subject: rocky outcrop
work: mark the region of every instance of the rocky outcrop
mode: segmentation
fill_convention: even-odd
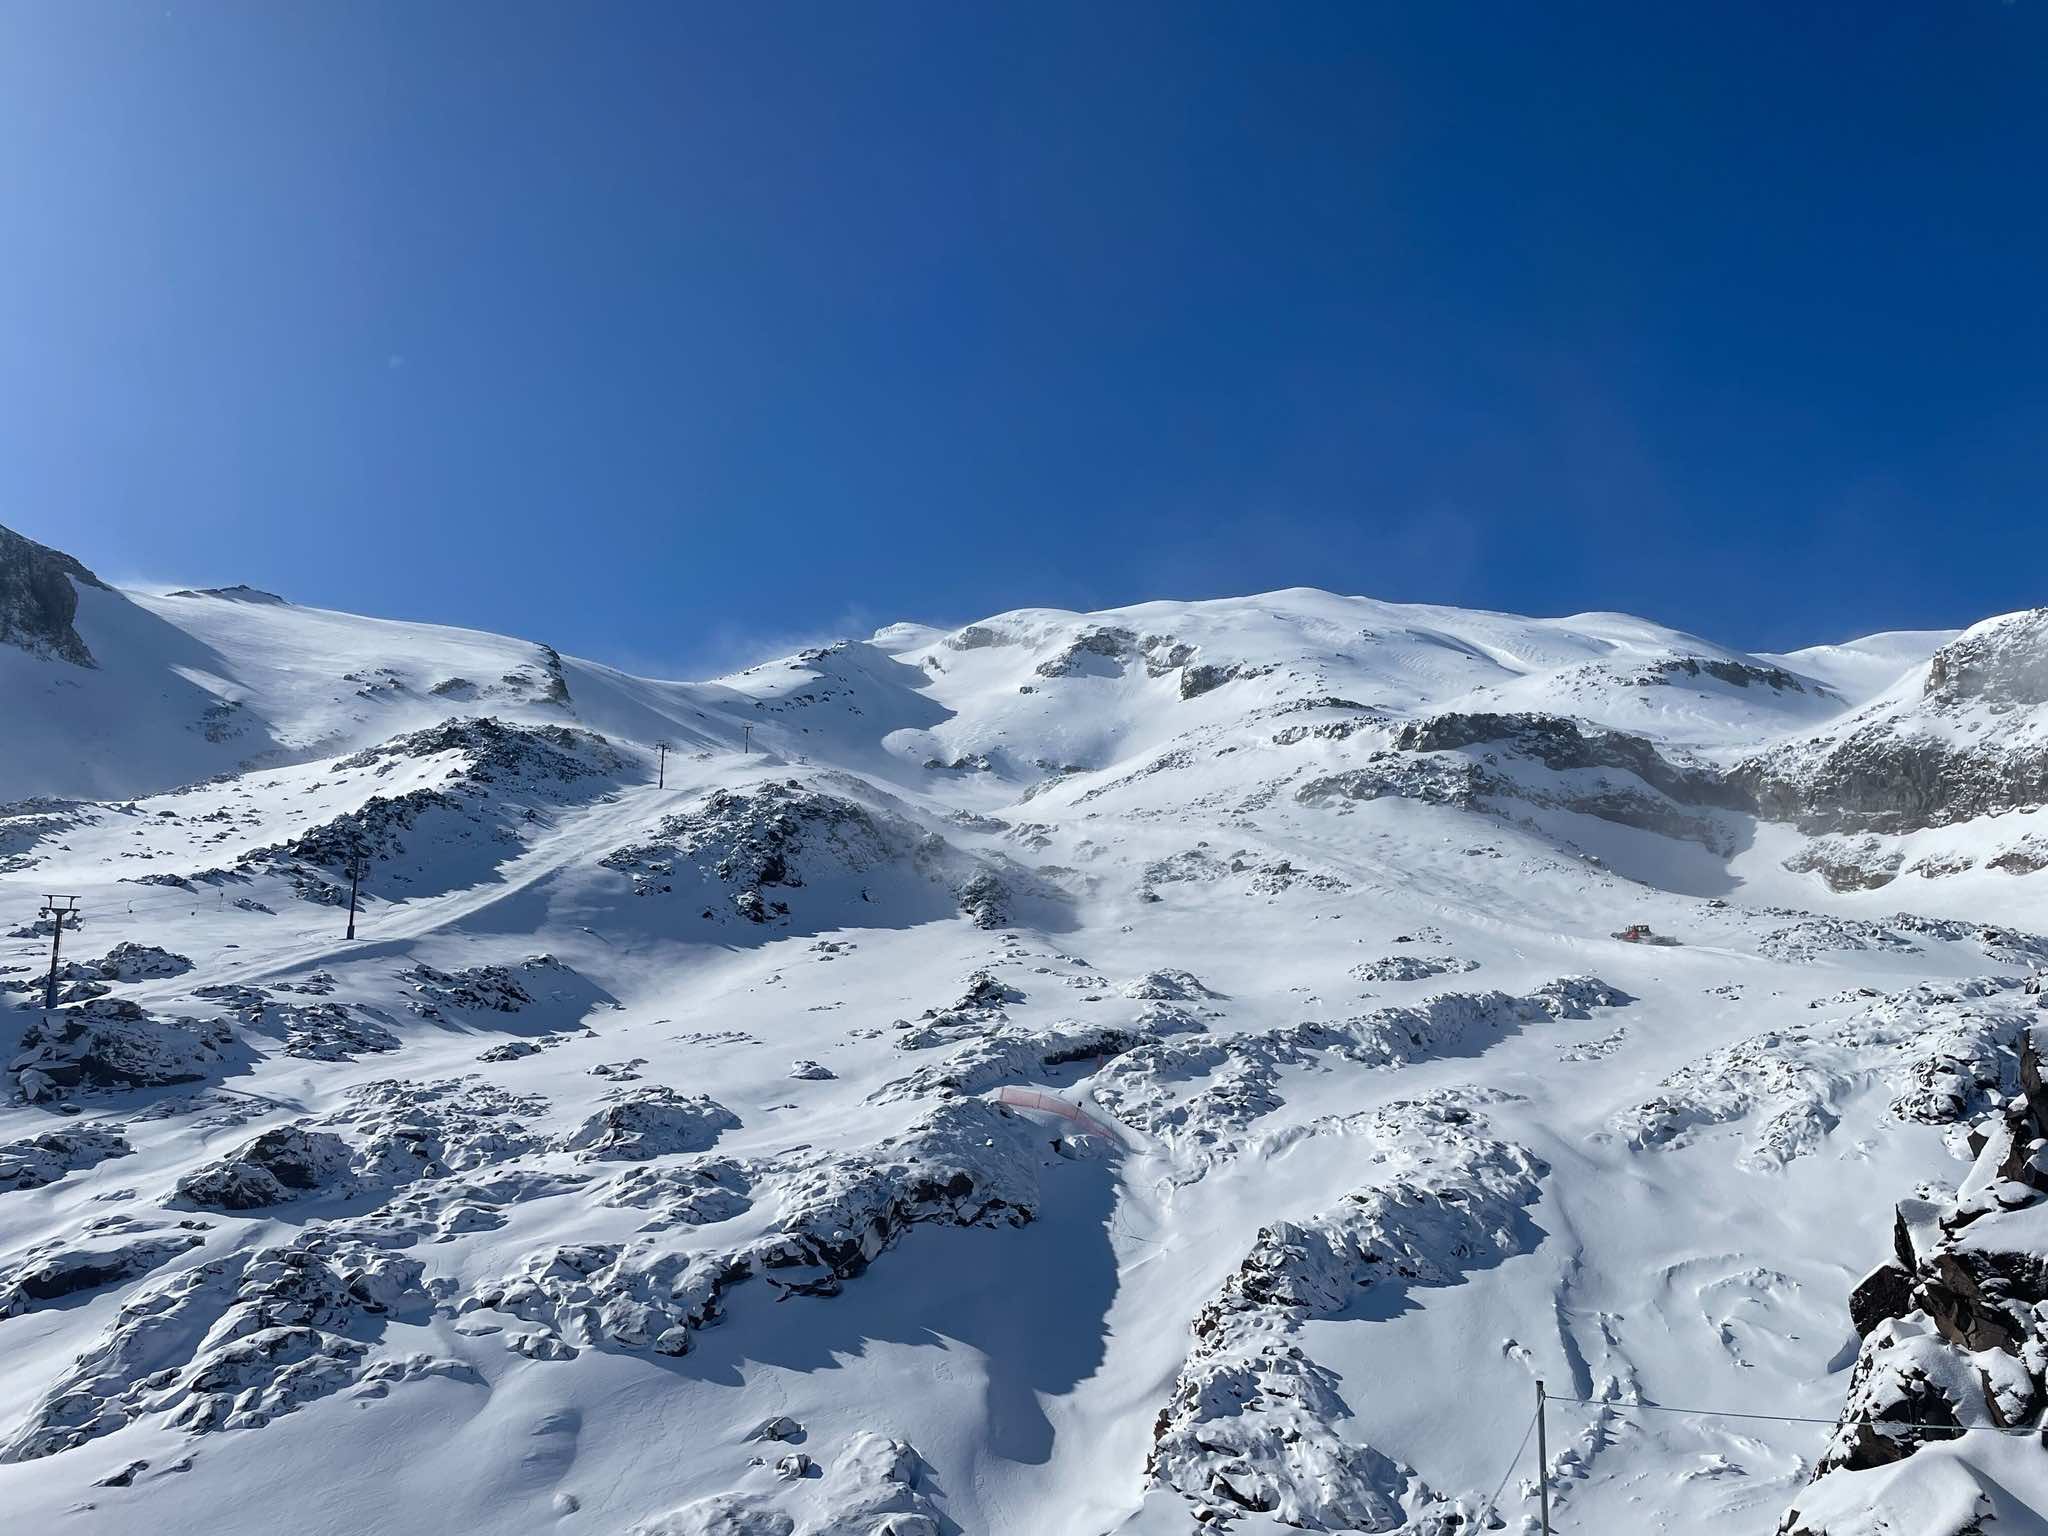
[[[1806,833],[1905,833],[2048,804],[2048,722],[2040,712],[2048,700],[2048,607],[1985,621],[1934,653],[1919,700],[1887,702],[1866,711],[1843,730],[1747,759],[1731,775],[1769,819],[1794,822]]]
[[[1999,711],[2048,705],[2048,607],[2040,607],[1976,625],[1933,655],[1923,690],[1926,698],[1950,702],[1980,701]]]
[[[123,941],[99,959],[67,962],[58,969],[59,981],[92,980],[125,983],[178,976],[192,969],[191,959],[155,946]]]
[[[61,1089],[146,1087],[197,1081],[226,1068],[233,1044],[232,1029],[222,1021],[182,1018],[163,1020],[124,999],[101,998],[59,1009],[30,1025],[22,1034],[23,1051],[9,1063],[22,1094],[33,1102]]]
[[[2048,1263],[2037,1236],[2048,1201],[2048,1094],[2042,1079],[2040,1030],[2032,1028],[2021,1039],[2018,1093],[1971,1129],[1972,1168],[1953,1199],[1904,1201],[1897,1209],[1892,1254],[1858,1285],[1850,1300],[1851,1317],[1863,1339],[1840,1422],[1819,1461],[1813,1479],[1780,1524],[1784,1536],[1827,1536],[1871,1529],[1860,1520],[1874,1502],[1928,1509],[1956,1504],[1941,1493],[1984,1485],[1969,1475],[1974,1464],[1995,1462],[2001,1448],[1984,1430],[2026,1431],[2038,1443],[2048,1402]],[[1965,1500],[1959,1519],[1994,1516],[1987,1495],[1981,1505]],[[1974,1523],[1940,1527],[1945,1532],[1978,1528]]]
[[[637,1161],[678,1153],[693,1153],[708,1150],[725,1130],[738,1128],[741,1122],[731,1111],[704,1095],[685,1095],[663,1086],[622,1092],[560,1141],[561,1150],[573,1152],[588,1160]]]
[[[765,1277],[782,1296],[831,1296],[860,1274],[913,1224],[936,1223],[963,1226],[1021,1225],[1035,1218],[1039,1197],[1038,1170],[1045,1153],[1033,1128],[1005,1108],[973,1098],[942,1104],[896,1137],[851,1152],[814,1156],[750,1181],[755,1205],[772,1200],[775,1217],[769,1230],[731,1250],[690,1253],[660,1245],[576,1244],[529,1253],[514,1273],[482,1286],[458,1305],[457,1311],[495,1310],[547,1328],[548,1347],[572,1350],[582,1346],[685,1354],[694,1332],[718,1319],[727,1290],[749,1278]],[[724,1175],[699,1166],[727,1194],[713,1198],[695,1176],[686,1180],[708,1199],[739,1197]]]
[[[292,1126],[266,1130],[225,1159],[195,1169],[180,1180],[175,1189],[181,1199],[205,1208],[227,1211],[256,1210],[283,1204],[336,1186],[347,1178],[352,1162],[350,1145],[334,1134]]]
[[[66,1301],[92,1290],[134,1279],[205,1243],[199,1230],[152,1230],[151,1225],[116,1219],[107,1228],[75,1242],[46,1243],[14,1263],[0,1267],[0,1321]]]
[[[0,643],[14,645],[35,655],[61,660],[80,667],[95,667],[95,659],[74,626],[78,602],[76,585],[105,589],[105,584],[75,559],[0,526]]]
[[[192,1266],[148,1286],[123,1305],[100,1342],[76,1359],[37,1403],[28,1420],[0,1449],[0,1462],[28,1461],[73,1449],[148,1416],[172,1430],[195,1434],[254,1427],[367,1378],[402,1380],[428,1375],[470,1375],[466,1366],[419,1356],[370,1364],[371,1349],[390,1314],[410,1302],[424,1308],[421,1262],[338,1235],[310,1232],[289,1244],[246,1251]]]
[[[120,1130],[107,1126],[74,1124],[0,1146],[0,1191],[35,1189],[53,1183],[69,1173],[91,1167],[107,1159],[132,1155],[134,1150]]]
[[[1527,1150],[1491,1136],[1476,1107],[1485,1094],[1436,1093],[1328,1126],[1329,1131],[1360,1135],[1377,1151],[1377,1181],[1315,1217],[1263,1227],[1241,1264],[1193,1321],[1194,1344],[1156,1424],[1147,1471],[1155,1485],[1181,1495],[1201,1528],[1255,1512],[1284,1527],[1316,1531],[1460,1530],[1481,1511],[1479,1498],[1454,1501],[1431,1489],[1414,1471],[1336,1428],[1352,1415],[1337,1375],[1312,1358],[1303,1326],[1357,1306],[1365,1293],[1450,1285],[1535,1244],[1541,1234],[1526,1216],[1548,1168]]]
[[[1840,1120],[1840,1106],[1873,1070],[1892,1091],[1891,1113],[1900,1120],[1933,1125],[1956,1125],[2017,1084],[2019,1041],[2036,1012],[2015,979],[1998,978],[1939,985],[1924,984],[1875,998],[1845,1021],[1806,1028],[1780,1028],[1710,1052],[1666,1077],[1654,1093],[1615,1116],[1610,1129],[1634,1147],[1654,1149],[1685,1145],[1711,1128],[1755,1121],[1737,1164],[1761,1173],[1819,1152]]]
[[[958,1529],[943,1518],[930,1468],[909,1443],[863,1430],[814,1457],[807,1452],[790,1452],[770,1462],[759,1457],[752,1485],[702,1498],[634,1526],[628,1536],[936,1536]],[[789,1496],[787,1483],[812,1484],[800,1498]],[[800,1435],[791,1420],[779,1420]]]
[[[636,896],[668,894],[679,887],[692,894],[721,894],[721,905],[750,922],[766,923],[789,912],[783,893],[833,875],[845,879],[902,862],[936,879],[948,861],[944,840],[903,819],[789,779],[739,791],[717,789],[694,809],[663,818],[650,841],[614,850],[600,863],[631,877]]]
[[[1746,810],[1754,808],[1750,794],[1709,769],[1672,764],[1647,737],[1588,726],[1565,717],[1531,714],[1448,713],[1405,724],[1394,739],[1399,750],[1426,754],[1487,748],[1540,762],[1555,773],[1583,768],[1625,771],[1680,805]]]

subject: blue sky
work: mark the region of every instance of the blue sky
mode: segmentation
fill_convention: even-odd
[[[3,3],[0,30],[0,520],[123,579],[267,585],[305,602],[517,632],[621,664],[685,673],[904,616],[952,623],[1026,603],[1084,607],[1299,585],[1543,613],[1623,608],[1756,648],[1966,621],[2045,600],[2047,475],[2048,7],[2033,0],[1800,5],[678,3]]]

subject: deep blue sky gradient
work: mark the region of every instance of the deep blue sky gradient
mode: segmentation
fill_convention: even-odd
[[[2037,0],[1834,5],[1011,3],[604,3],[0,0],[0,519],[121,579],[267,585],[306,602],[511,631],[642,669],[700,672],[784,643],[908,616],[953,623],[1025,603],[1084,607],[1300,585],[1544,613],[1623,608],[1759,649],[1969,620],[2047,599],[2048,6]]]

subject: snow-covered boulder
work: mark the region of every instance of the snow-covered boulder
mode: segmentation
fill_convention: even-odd
[[[558,1143],[562,1150],[574,1152],[589,1160],[637,1161],[660,1156],[707,1151],[725,1130],[739,1128],[739,1117],[705,1095],[686,1095],[664,1086],[621,1092]]]

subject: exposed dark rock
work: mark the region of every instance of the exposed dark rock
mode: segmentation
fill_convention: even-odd
[[[12,1318],[89,1291],[135,1278],[203,1244],[204,1238],[195,1231],[179,1231],[142,1236],[115,1235],[110,1239],[88,1239],[73,1247],[56,1246],[0,1270],[0,1319]]]
[[[223,1066],[233,1037],[226,1023],[182,1018],[162,1021],[123,999],[104,998],[61,1009],[30,1025],[22,1036],[23,1052],[9,1064],[26,1096],[35,1100],[54,1088],[91,1087],[120,1088],[165,1085],[199,1080]]]
[[[107,1126],[75,1125],[48,1131],[0,1147],[0,1191],[33,1189],[47,1185],[74,1171],[91,1167],[103,1160],[131,1155],[134,1150],[120,1131]]]
[[[1432,753],[1494,747],[1541,762],[1554,771],[1603,768],[1626,771],[1678,804],[1749,811],[1755,807],[1751,795],[1710,770],[1673,765],[1647,738],[1623,732],[1598,729],[1558,716],[1523,714],[1448,713],[1402,726],[1395,743],[1403,752]]]
[[[0,643],[12,644],[36,655],[58,659],[83,667],[95,667],[94,657],[74,627],[77,605],[76,583],[105,590],[105,584],[75,559],[0,526]]]
[[[1860,1337],[1867,1336],[1881,1321],[1904,1316],[1910,1308],[1913,1282],[1911,1273],[1896,1263],[1886,1263],[1875,1268],[1860,1281],[1851,1293],[1849,1307],[1852,1324]]]
[[[290,1126],[265,1131],[223,1160],[199,1168],[178,1181],[177,1195],[201,1207],[233,1211],[259,1209],[282,1204],[337,1185],[347,1178],[351,1161],[349,1144],[334,1134]]]

